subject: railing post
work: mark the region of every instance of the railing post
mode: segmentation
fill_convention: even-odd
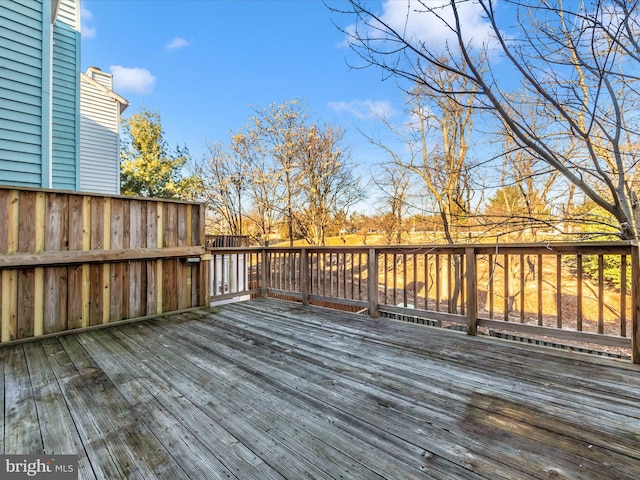
[[[300,263],[301,261],[300,270],[302,305],[308,305],[309,303],[310,278],[309,271],[308,253],[306,248],[301,248],[300,255]]]
[[[379,304],[378,293],[378,259],[377,250],[374,248],[370,248],[368,255],[368,289],[369,311],[369,315],[374,318],[378,317],[378,308]]]
[[[477,334],[478,304],[477,285],[477,266],[475,249],[471,247],[465,249],[466,273],[466,295],[467,307],[466,311],[467,323],[467,334],[474,336]]]
[[[268,283],[269,275],[269,264],[268,259],[267,248],[262,248],[261,257],[261,283],[260,288],[262,297],[267,297],[268,287],[269,287]]]
[[[640,258],[638,241],[633,243],[631,250],[632,272],[632,293],[631,332],[632,349],[631,356],[632,363],[636,364],[640,364]]]
[[[199,300],[200,306],[209,306],[211,302],[211,297],[212,293],[211,289],[213,270],[211,265],[212,261],[212,256],[210,252],[205,254],[201,255],[199,265],[200,271]]]

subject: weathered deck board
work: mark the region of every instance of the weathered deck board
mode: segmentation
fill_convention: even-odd
[[[511,479],[515,478],[630,479],[640,478],[640,367],[623,362],[474,337],[437,329],[271,300],[261,299],[26,344],[6,347],[0,351],[0,379],[4,411],[0,450],[4,453],[79,453],[81,478],[242,479],[363,478]]]

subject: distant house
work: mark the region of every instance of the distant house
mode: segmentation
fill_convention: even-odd
[[[0,184],[75,190],[79,187],[80,130],[79,125],[80,87],[80,0],[31,0],[27,1],[1,0],[0,8]]]
[[[90,67],[86,73],[81,75],[80,113],[81,117],[80,128],[80,190],[95,193],[120,194],[120,151],[119,130],[121,114],[129,105],[126,99],[112,91],[113,78],[111,74],[106,73],[95,67]]]

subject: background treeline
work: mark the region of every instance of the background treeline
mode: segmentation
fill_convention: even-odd
[[[406,18],[387,19],[359,0],[351,0],[333,13],[345,16],[360,28],[343,30],[360,63],[381,69],[396,79],[404,94],[404,114],[399,122],[380,117],[382,128],[375,136],[365,135],[368,141],[380,148],[377,160],[352,158],[344,129],[313,119],[304,102],[294,100],[254,110],[247,126],[220,143],[209,143],[206,157],[192,160],[186,147],[170,150],[163,140],[159,114],[145,110],[127,119],[123,152],[123,193],[157,196],[177,196],[205,201],[210,209],[210,233],[249,234],[256,244],[298,240],[321,246],[330,237],[358,233],[363,241],[372,241],[374,232],[383,243],[497,241],[533,241],[595,239],[638,239],[640,230],[639,174],[640,148],[640,75],[640,25],[637,2],[606,0],[576,2],[503,0],[499,16],[491,0],[458,3],[420,2],[421,8],[407,9]],[[463,20],[464,8],[482,8],[487,38],[470,38]],[[445,48],[432,48],[415,26],[439,22],[450,37]]]

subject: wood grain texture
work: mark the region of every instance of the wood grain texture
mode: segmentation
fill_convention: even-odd
[[[192,242],[204,238],[199,215],[205,213],[200,205],[150,199],[90,195],[39,189],[11,189],[0,187],[0,337],[3,342],[140,317],[163,310],[163,289],[167,286],[168,306],[187,309],[204,297],[192,293],[202,291],[200,274],[195,275],[191,266],[182,261],[170,261],[166,274],[162,260],[199,256],[205,253],[202,243]],[[164,232],[164,216],[168,216],[168,232]],[[166,236],[171,247],[164,248]]]
[[[80,478],[177,478],[296,479],[300,478],[401,479],[499,479],[544,478],[599,480],[605,478],[628,480],[640,477],[640,367],[630,363],[488,339],[440,329],[262,298],[162,317],[151,320],[0,349],[0,391],[4,391],[4,426],[0,449],[5,454],[21,449],[80,454]]]

